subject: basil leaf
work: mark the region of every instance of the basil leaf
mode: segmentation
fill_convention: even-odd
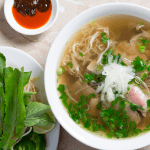
[[[48,126],[56,123],[50,118],[50,116],[46,113],[39,118],[40,120],[37,124],[37,126]]]
[[[24,124],[25,126],[30,127],[37,125],[37,122],[38,124],[40,120],[37,116],[37,118],[29,118],[25,119]]]
[[[26,120],[28,118],[41,116],[42,115],[46,113],[50,108],[50,106],[40,103],[36,102],[31,102],[26,108]]]
[[[50,106],[40,103],[36,102],[31,102],[26,108],[26,117],[24,122],[25,124],[25,126],[30,126],[28,127],[33,126],[35,126],[37,123],[42,124],[40,120],[41,120],[44,115],[50,108]],[[46,120],[46,122],[49,122],[49,120]],[[45,119],[47,119],[46,117]],[[51,123],[53,123],[52,121]]]
[[[1,53],[0,54],[0,139],[2,135],[2,130],[4,115],[5,102],[4,91],[4,69],[6,66],[6,60],[5,56]]]

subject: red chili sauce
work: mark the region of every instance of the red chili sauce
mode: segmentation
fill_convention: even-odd
[[[12,12],[14,17],[18,24],[19,24],[23,27],[29,29],[36,29],[41,27],[46,24],[51,16],[52,10],[52,5],[50,0],[14,0],[14,4],[12,8]]]

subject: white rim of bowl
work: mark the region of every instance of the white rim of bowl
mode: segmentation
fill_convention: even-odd
[[[37,35],[42,33],[49,29],[54,23],[56,20],[58,16],[59,9],[59,5],[58,0],[54,0],[56,1],[56,9],[57,7],[55,14],[55,16],[52,22],[49,26],[42,29],[43,30],[40,29],[41,27],[37,29],[25,29],[31,31],[36,30],[36,33],[28,32],[29,33],[25,32],[24,32],[20,30],[19,30],[12,25],[8,17],[9,16],[5,14],[7,14],[6,11],[7,11],[6,0],[5,0],[4,5],[4,14],[6,19],[8,23],[13,29],[19,33],[26,35]],[[17,24],[20,26],[18,23]]]
[[[62,103],[57,94],[57,99],[59,99],[59,104],[57,105],[63,107],[63,112],[64,112],[67,114],[70,119],[69,123],[73,125],[79,132],[79,133],[78,133],[64,121],[62,117],[58,116],[61,112],[58,113],[59,109],[59,107],[55,106],[53,108],[53,101],[49,99],[51,99],[51,95],[49,91],[48,90],[55,87],[56,85],[53,87],[51,86],[50,88],[49,81],[48,83],[50,76],[49,71],[48,71],[50,67],[49,65],[51,61],[51,59],[54,59],[52,55],[56,52],[54,52],[55,48],[55,45],[57,45],[57,41],[65,28],[69,27],[69,24],[74,20],[80,16],[96,8],[104,7],[104,6],[106,7],[110,5],[120,5],[136,7],[142,9],[144,9],[150,12],[150,9],[146,8],[146,7],[135,4],[127,3],[106,3],[108,4],[104,4],[90,8],[77,15],[77,16],[72,19],[64,26],[55,39],[49,51],[46,62],[45,67],[45,73],[44,78],[46,93],[48,100],[52,108],[52,111],[59,122],[66,131],[75,138],[81,142],[91,147],[98,149],[117,150],[126,150],[127,143],[128,141],[128,144],[133,142],[137,144],[135,145],[132,144],[130,148],[127,149],[136,149],[144,147],[150,144],[150,141],[146,138],[150,138],[150,132],[145,134],[138,137],[138,136],[134,138],[119,140],[120,143],[118,147],[117,143],[118,145],[118,140],[98,137],[93,136],[93,134],[92,133],[88,133],[85,129],[80,128],[69,116],[68,112],[67,111],[65,112],[65,109]],[[80,133],[81,132],[80,131],[85,133],[83,134],[90,137],[91,136],[93,138],[90,138],[94,143],[88,143]],[[100,147],[96,145],[93,144],[97,142],[98,142],[98,140],[94,141],[92,140],[98,138],[100,140],[102,147]],[[63,46],[60,53],[59,52],[59,57],[63,50]],[[58,68],[55,68],[55,75],[56,77],[56,69]],[[110,149],[110,145],[113,146],[117,146],[115,147],[111,147]],[[54,83],[54,78],[53,80],[50,80]],[[103,142],[109,142],[104,144]],[[56,100],[56,97],[52,97],[55,98]],[[145,136],[144,137],[144,138],[141,137]],[[70,37],[72,36],[71,34]],[[57,63],[56,66],[58,65]],[[57,88],[56,91],[57,93]],[[55,108],[57,107],[58,109]]]

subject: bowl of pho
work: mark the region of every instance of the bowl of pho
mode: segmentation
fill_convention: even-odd
[[[70,21],[60,32],[56,38],[52,46],[48,55],[45,70],[45,86],[48,100],[56,117],[62,126],[75,138],[85,144],[94,148],[113,150],[136,149],[144,147],[150,144],[149,137],[150,139],[150,53],[150,9],[137,5],[125,3],[112,3],[94,7],[83,12]]]

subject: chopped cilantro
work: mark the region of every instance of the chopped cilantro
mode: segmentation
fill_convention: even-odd
[[[86,99],[85,95],[81,95],[78,103],[77,102],[78,107],[83,107],[83,106],[88,104]]]
[[[102,65],[98,65],[96,69],[97,71],[101,71],[102,67]]]
[[[133,104],[131,101],[130,105],[130,109],[133,111],[136,111],[138,108],[138,106]]]
[[[118,97],[113,101],[111,102],[111,106],[115,106],[118,102],[120,99],[120,97]]]
[[[67,104],[68,96],[65,91],[65,85],[59,84],[59,87],[58,85],[57,89],[61,94],[62,95],[58,98],[62,99],[62,102],[67,109],[68,107],[68,102]]]
[[[147,75],[147,73],[144,73],[141,78],[142,82],[143,81],[146,79]]]
[[[142,71],[143,71],[147,68],[146,65],[146,64],[143,59],[138,56],[135,58],[136,59],[132,61],[133,68],[135,69],[135,72]]]
[[[149,64],[150,63],[149,60],[146,60],[146,63]]]
[[[127,89],[127,91],[130,91],[130,86],[128,86]]]
[[[103,36],[101,39],[102,43],[107,44],[110,38],[110,37]]]
[[[57,75],[62,75],[65,71],[65,67],[63,66],[62,65],[59,69],[58,67],[56,71]]]
[[[101,35],[102,37],[106,35],[106,33],[102,32]]]
[[[96,107],[98,110],[102,110],[103,109],[102,104],[102,102],[99,102]]]
[[[147,68],[148,71],[150,71],[150,64]]]
[[[84,79],[82,81],[83,83],[87,83],[88,81]]]
[[[100,74],[96,76],[96,82],[99,83],[100,82],[105,81],[106,76],[104,75]]]
[[[102,43],[107,44],[110,38],[111,37],[106,37],[105,35],[107,34],[103,32],[101,34],[102,38],[101,39]]]
[[[130,121],[130,118],[126,115],[126,111],[124,110],[125,106],[125,101],[121,101],[120,104],[121,104],[120,106],[122,111],[120,113],[119,111],[114,109],[115,108],[109,108],[105,110],[102,110],[100,114],[101,116],[102,121],[103,119],[104,125],[105,127],[106,125],[107,133],[107,137],[110,138],[111,138],[115,136],[117,138],[124,138],[139,134],[142,130],[136,129],[136,125],[137,126],[135,122],[134,121]]]
[[[82,52],[79,53],[79,54],[82,58],[84,56]]]
[[[73,64],[70,62],[68,62],[67,65],[68,66],[71,68],[73,68]]]
[[[138,108],[138,109],[142,110],[146,110],[141,106],[143,105],[139,105]]]
[[[130,85],[135,82],[135,78],[132,79],[132,80],[127,83]]]
[[[147,107],[150,107],[150,99],[148,99],[147,102]]]
[[[69,91],[69,93],[72,93],[72,91]]]
[[[120,61],[121,58],[122,59],[120,54],[118,53],[117,57],[116,55],[114,55],[114,53],[113,48],[109,49],[108,52],[107,50],[103,56],[102,60],[101,60],[103,64],[108,64],[108,56],[111,55],[113,56],[113,58],[112,63],[116,58],[116,56],[118,61],[117,62],[118,64]],[[120,64],[123,66],[125,66],[125,63],[121,60],[121,63]]]
[[[92,93],[88,95],[87,98],[88,99],[95,98],[97,96],[93,93]]]
[[[150,43],[150,41],[147,39],[142,39],[141,41],[143,45],[148,45],[146,44]]]
[[[84,74],[84,78],[88,80],[89,84],[90,83],[94,80],[95,76],[93,73],[87,73],[89,74]]]

